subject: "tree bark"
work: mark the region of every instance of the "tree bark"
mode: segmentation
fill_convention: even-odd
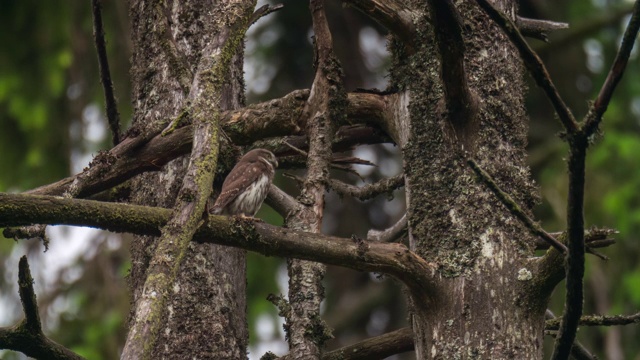
[[[418,359],[443,359],[466,358],[501,359],[506,358],[541,359],[544,317],[547,293],[532,294],[536,267],[527,259],[533,256],[533,239],[519,222],[475,176],[464,160],[466,156],[474,158],[528,213],[537,200],[537,189],[532,183],[526,161],[527,117],[524,111],[524,98],[523,68],[518,54],[501,30],[479,9],[474,1],[456,1],[456,7],[463,20],[464,62],[468,86],[480,99],[475,132],[460,139],[451,128],[444,103],[441,63],[433,23],[425,16],[415,21],[418,35],[411,55],[407,59],[406,48],[397,41],[392,50],[396,65],[392,71],[394,85],[403,90],[396,108],[396,128],[400,130],[398,140],[402,148],[406,181],[410,241],[412,250],[429,262],[439,264],[434,287],[428,292],[411,291],[412,319]],[[494,5],[513,18],[516,12],[514,0],[494,1]],[[416,14],[430,14],[424,2],[411,1],[408,7]],[[470,135],[473,145],[468,147]]]
[[[145,136],[151,129],[166,126],[167,120],[175,118],[185,109],[186,101],[204,49],[245,16],[240,9],[253,8],[256,2],[246,0],[221,2],[205,1],[173,1],[160,3],[144,0],[134,0],[130,5],[134,54],[132,60],[133,99],[135,108],[133,126],[128,136]],[[161,314],[166,320],[160,331],[152,353],[154,358],[183,358],[187,357],[229,359],[246,358],[248,333],[246,321],[246,298],[245,251],[216,245],[191,243]],[[189,160],[183,157],[170,162],[161,173],[144,173],[134,182],[133,203],[172,208]],[[147,268],[155,247],[156,237],[141,237],[132,242],[132,266],[130,277],[133,304],[140,300]],[[221,96],[220,105],[223,110],[240,108],[244,103],[242,69],[242,47],[234,55]],[[131,313],[130,324],[134,322],[136,314]]]

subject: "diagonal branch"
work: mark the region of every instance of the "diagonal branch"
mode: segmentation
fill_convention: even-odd
[[[428,1],[436,39],[439,49],[441,73],[445,96],[444,98],[448,119],[454,130],[457,139],[467,149],[472,148],[473,140],[477,128],[476,119],[478,108],[478,100],[469,87],[464,62],[465,46],[462,35],[462,29],[463,21],[451,0],[430,0]]]
[[[230,20],[237,23],[228,24],[233,30],[221,34],[204,49],[198,68],[198,74],[194,79],[189,97],[192,104],[193,132],[193,144],[188,168],[174,206],[172,218],[162,229],[158,244],[149,263],[142,293],[136,304],[135,316],[123,350],[122,359],[133,359],[150,358],[164,320],[164,306],[191,241],[200,224],[207,201],[211,193],[217,165],[221,93],[225,85],[230,62],[244,38],[252,8],[248,6]]]
[[[520,220],[531,233],[538,236],[562,253],[567,253],[567,247],[549,234],[531,219],[524,212],[511,196],[501,190],[489,174],[479,167],[477,163],[472,159],[467,159],[468,164],[476,174],[496,196],[511,213]]]
[[[615,89],[622,77],[637,37],[640,26],[640,0],[636,0],[629,23],[625,31],[620,47],[613,64],[601,89],[597,97],[585,119],[583,127],[587,137],[596,132],[605,111],[606,111]]]
[[[0,349],[7,349],[21,352],[30,357],[40,359],[65,360],[78,360],[83,358],[70,350],[46,337],[42,331],[35,292],[33,288],[33,281],[26,256],[22,256],[19,262],[19,269],[18,278],[19,292],[25,316],[24,320],[15,326],[8,328],[0,328]]]
[[[541,87],[551,102],[562,124],[567,132],[575,132],[578,128],[578,124],[570,110],[566,105],[555,87],[542,61],[531,48],[519,32],[513,22],[496,9],[486,0],[476,0],[479,5],[489,16],[494,21],[500,26],[512,42],[516,47],[527,68],[539,87]]]
[[[117,107],[117,101],[114,92],[113,84],[111,78],[106,49],[106,45],[102,19],[101,0],[92,0],[93,19],[94,37],[98,60],[101,82],[103,86],[105,101],[106,113],[110,129],[112,133],[112,140],[114,145],[119,144],[121,139],[120,116]]]

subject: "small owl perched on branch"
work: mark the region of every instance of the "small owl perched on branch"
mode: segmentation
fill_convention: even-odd
[[[220,215],[239,215],[243,217],[253,217],[260,207],[266,197],[270,185],[274,176],[275,169],[278,165],[277,159],[270,151],[263,149],[254,149],[245,154],[235,166],[226,178],[223,184],[221,192],[210,213]]]

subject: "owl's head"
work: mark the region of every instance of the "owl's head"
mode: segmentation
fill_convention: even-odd
[[[269,151],[265,149],[255,149],[246,153],[241,160],[251,162],[256,162],[261,161],[269,165],[275,169],[278,165],[278,161],[274,154]]]

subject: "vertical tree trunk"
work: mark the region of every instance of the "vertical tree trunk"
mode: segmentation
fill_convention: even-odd
[[[167,122],[185,110],[187,97],[204,47],[217,39],[218,35],[240,20],[243,12],[238,10],[254,6],[255,2],[248,0],[218,2],[208,1],[180,1],[156,2],[144,0],[132,0],[130,6],[133,46],[132,71],[134,114],[133,130],[128,136],[144,136],[147,128],[167,126]],[[246,358],[247,348],[245,251],[228,247],[192,243],[177,277],[164,309],[165,324],[161,331],[153,353],[155,358],[201,358],[234,359]],[[135,181],[133,197],[135,203],[154,206],[171,207],[180,187],[188,159],[180,158],[169,163],[162,172],[144,174]],[[154,237],[137,237],[132,244],[132,267],[130,277],[133,304],[139,299],[146,276],[146,268],[155,248]],[[235,54],[221,101],[222,109],[233,109],[243,106],[242,47]]]
[[[539,359],[542,355],[543,324],[546,294],[530,294],[535,265],[527,259],[533,255],[533,240],[526,230],[497,199],[485,185],[478,181],[469,167],[445,113],[438,49],[430,19],[421,18],[416,21],[418,37],[413,54],[403,60],[404,52],[398,45],[393,48],[396,65],[392,71],[393,82],[404,91],[397,105],[398,118],[406,178],[411,246],[414,251],[428,261],[439,265],[435,274],[435,288],[428,294],[414,292],[411,297],[412,315],[418,359],[480,358],[485,359]],[[523,69],[518,54],[499,28],[483,14],[473,0],[454,2],[463,19],[463,37],[466,45],[465,64],[469,86],[481,100],[474,147],[464,149],[509,193],[528,213],[537,200],[537,190],[530,179],[525,150],[528,127],[524,107]],[[493,3],[511,17],[515,17],[515,1],[501,0]],[[414,13],[428,14],[428,8],[423,1],[411,1],[409,6]]]

